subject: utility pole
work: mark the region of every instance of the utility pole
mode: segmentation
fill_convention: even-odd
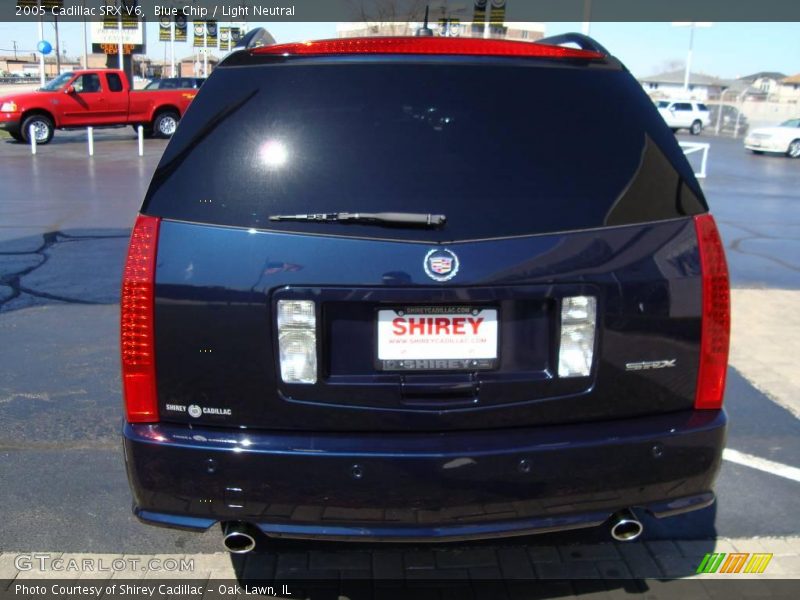
[[[170,77],[177,77],[176,73],[175,54],[175,45],[176,23],[175,17],[172,17],[170,27]],[[165,53],[165,64],[166,62],[166,51]],[[164,76],[162,73],[162,77]]]
[[[123,25],[121,13],[118,19],[118,32],[119,36],[118,41],[118,69],[124,71],[124,57],[123,34]]]
[[[17,41],[12,41],[14,56],[14,60],[18,59],[17,58]]]
[[[203,63],[203,77],[206,78],[208,77],[208,21],[205,21],[204,24],[203,51],[204,60]]]
[[[45,63],[44,54],[39,50],[40,72],[40,81],[42,88],[45,84]],[[40,16],[39,19],[38,26],[39,40],[42,41],[44,40],[44,31],[43,16]],[[41,15],[41,0],[37,0],[37,6]]]
[[[56,76],[59,76],[61,73],[61,66],[60,45],[58,23],[58,19],[56,15],[54,15],[54,21],[56,44]]]
[[[83,44],[84,48],[83,61],[83,68],[88,70],[88,52],[87,29],[87,24],[85,16],[83,19]],[[86,14],[85,7],[85,0],[83,0],[82,5],[84,8],[83,14]]]
[[[690,77],[692,62],[693,48],[694,32],[697,27],[706,28],[712,26],[712,22],[673,22],[672,25],[676,27],[689,27],[690,31],[689,38],[689,45],[684,73],[684,83],[683,87],[684,95],[688,95],[690,84]]]
[[[582,33],[587,36],[590,34],[591,20],[591,0],[584,0],[583,20],[582,25]]]

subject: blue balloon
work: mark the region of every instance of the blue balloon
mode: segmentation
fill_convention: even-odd
[[[41,40],[38,44],[37,48],[42,55],[48,55],[52,51],[52,47],[50,43],[45,40]]]

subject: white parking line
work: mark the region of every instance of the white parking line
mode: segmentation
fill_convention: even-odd
[[[737,451],[726,447],[723,452],[722,459],[738,464],[762,471],[798,482],[800,482],[800,469],[755,456]]]

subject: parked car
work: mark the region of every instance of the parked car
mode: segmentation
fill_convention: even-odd
[[[778,126],[753,129],[745,138],[744,146],[756,154],[761,154],[765,152],[775,152],[782,153],[791,158],[800,158],[800,118],[786,120]]]
[[[719,128],[720,132],[738,135],[744,135],[747,131],[749,127],[749,123],[747,117],[734,106],[730,105],[712,105],[709,107],[710,121],[709,128],[716,130],[718,118],[720,119]]]
[[[200,530],[222,522],[229,551],[248,552],[262,535],[299,538],[411,540],[474,539],[610,524],[614,539],[633,540],[643,531],[637,510],[665,517],[710,506],[725,439],[724,391],[729,337],[729,286],[723,245],[694,172],[654,105],[625,67],[589,37],[573,34],[535,43],[426,37],[331,40],[250,48],[228,56],[212,74],[161,158],[132,231],[121,293],[122,374],[125,403],[124,452],[136,516],[146,523]],[[588,160],[575,154],[576,147],[603,147]],[[554,45],[575,40],[583,49]],[[495,90],[515,90],[498,101]]]
[[[698,135],[702,132],[703,128],[708,126],[710,122],[710,113],[708,108],[705,104],[693,101],[676,101],[662,100],[655,103],[659,112],[670,129],[675,132],[683,128],[688,129],[692,135]]]
[[[0,97],[0,129],[5,129],[17,141],[29,142],[30,131],[33,126],[37,143],[46,144],[51,141],[55,130],[91,126],[144,125],[146,133],[169,138],[197,92],[193,90],[132,91],[124,71],[103,69],[68,72],[55,78],[37,91],[14,93]]]
[[[182,77],[183,78],[171,78],[155,79],[151,81],[145,86],[144,90],[186,89],[199,89],[206,78]]]

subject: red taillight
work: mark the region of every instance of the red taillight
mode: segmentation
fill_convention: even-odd
[[[504,40],[486,40],[478,38],[418,37],[369,37],[367,38],[346,38],[263,46],[253,50],[253,54],[292,55],[388,54],[422,54],[498,56],[601,59],[604,55],[597,52],[552,45]]]
[[[156,388],[154,346],[154,285],[156,256],[160,218],[139,215],[133,228],[123,275],[120,306],[121,318],[121,358],[124,396],[127,418],[131,423],[154,422],[158,421],[158,410]]]
[[[710,214],[695,216],[695,221],[702,274],[702,320],[699,370],[695,401],[695,409],[717,409],[722,408],[728,362],[730,330],[730,292],[728,271],[722,242],[713,218]]]

